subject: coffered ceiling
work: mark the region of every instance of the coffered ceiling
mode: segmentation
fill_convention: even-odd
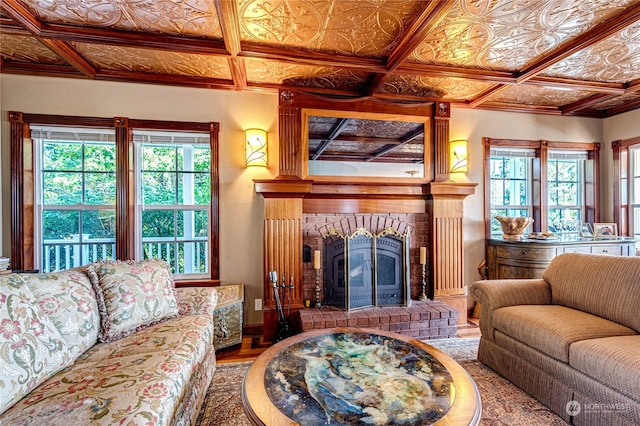
[[[3,73],[10,73],[174,85],[231,90],[270,90],[292,88],[329,96],[372,97],[401,102],[447,101],[458,107],[602,117],[640,108],[640,0],[191,0],[0,0],[0,63]]]

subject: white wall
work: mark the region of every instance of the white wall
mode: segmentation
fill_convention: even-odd
[[[8,110],[32,113],[108,117],[120,116],[141,119],[208,122],[220,122],[220,273],[223,284],[242,283],[246,285],[245,319],[247,324],[262,323],[262,312],[254,312],[254,298],[262,298],[262,227],[263,205],[262,197],[254,192],[253,178],[269,179],[276,175],[278,167],[277,118],[277,93],[236,92],[123,83],[12,75],[4,74],[1,81],[1,95],[2,149],[1,153],[2,187],[2,253],[10,255],[10,175]],[[258,167],[244,168],[244,129],[253,127],[262,128],[269,131],[269,169]]]
[[[475,194],[466,198],[464,202],[464,213],[463,232],[465,256],[465,283],[470,284],[481,278],[476,268],[484,259],[484,215],[483,154],[482,137],[533,140],[546,140],[562,142],[602,142],[602,120],[576,117],[565,117],[536,114],[528,114],[456,108],[452,108],[450,124],[450,140],[465,139],[469,140],[469,171],[467,175],[453,174],[452,178],[457,181],[466,181],[478,183]]]

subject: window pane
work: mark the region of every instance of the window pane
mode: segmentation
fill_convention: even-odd
[[[520,179],[527,179],[527,165],[531,160],[524,158],[513,158],[513,178]]]
[[[208,211],[200,211],[186,210],[184,211],[175,211],[176,223],[176,237],[184,239],[205,238],[208,236]]]
[[[497,159],[492,158],[490,161],[490,168],[491,178],[505,178],[506,176],[504,172],[503,163],[502,158],[495,158]]]
[[[206,205],[210,204],[210,174],[203,174],[199,173],[195,174],[189,173],[178,173],[178,204],[185,204]]]
[[[175,233],[174,211],[170,210],[147,210],[142,212],[142,235],[143,239],[150,238],[169,238],[173,240]]]
[[[102,171],[115,172],[115,144],[99,144],[85,143],[85,170],[90,171]]]
[[[75,210],[66,211],[64,210],[45,210],[42,217],[43,227],[43,239],[71,239],[71,235],[79,233],[79,211]]]
[[[504,181],[500,180],[491,180],[491,205],[505,205],[504,198]]]
[[[81,264],[86,264],[100,260],[111,260],[115,259],[115,209],[105,209],[103,210],[96,210],[84,211],[82,214],[82,227],[83,231],[82,236],[81,253],[82,257]]]
[[[57,142],[49,141],[43,144],[43,170],[54,170],[59,171],[63,170],[70,171],[78,171],[82,169],[82,143]]]
[[[210,155],[210,149],[207,145],[207,147],[196,147],[194,150],[194,165],[193,169],[194,171],[210,173],[211,158]]]
[[[143,171],[176,171],[176,149],[172,146],[156,146],[144,145],[142,149],[142,167]]]
[[[42,172],[43,184],[43,203],[46,205],[73,205],[82,203],[82,173],[48,172]]]
[[[91,240],[98,239],[115,239],[115,209],[102,209],[100,210],[91,210],[83,211],[82,216],[82,223],[83,235],[89,235]]]
[[[141,187],[143,204],[154,205],[175,204],[177,200],[176,185],[175,179],[176,177],[175,173],[165,172],[143,172],[142,177],[142,182]]]
[[[115,203],[116,184],[115,173],[85,173],[85,198],[84,203],[88,205],[114,205]]]

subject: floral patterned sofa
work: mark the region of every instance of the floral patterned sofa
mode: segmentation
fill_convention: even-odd
[[[215,353],[213,345],[213,313],[217,300],[216,288],[175,288],[168,265],[156,259],[139,262],[104,262],[48,274],[11,274],[0,277],[0,425],[186,425],[194,423],[215,369]]]

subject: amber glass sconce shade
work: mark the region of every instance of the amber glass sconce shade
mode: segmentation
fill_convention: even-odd
[[[267,131],[260,129],[247,129],[245,132],[245,150],[246,166],[258,166],[267,167],[268,162],[267,155]]]
[[[450,173],[468,173],[468,140],[455,140],[449,142],[450,162]]]

